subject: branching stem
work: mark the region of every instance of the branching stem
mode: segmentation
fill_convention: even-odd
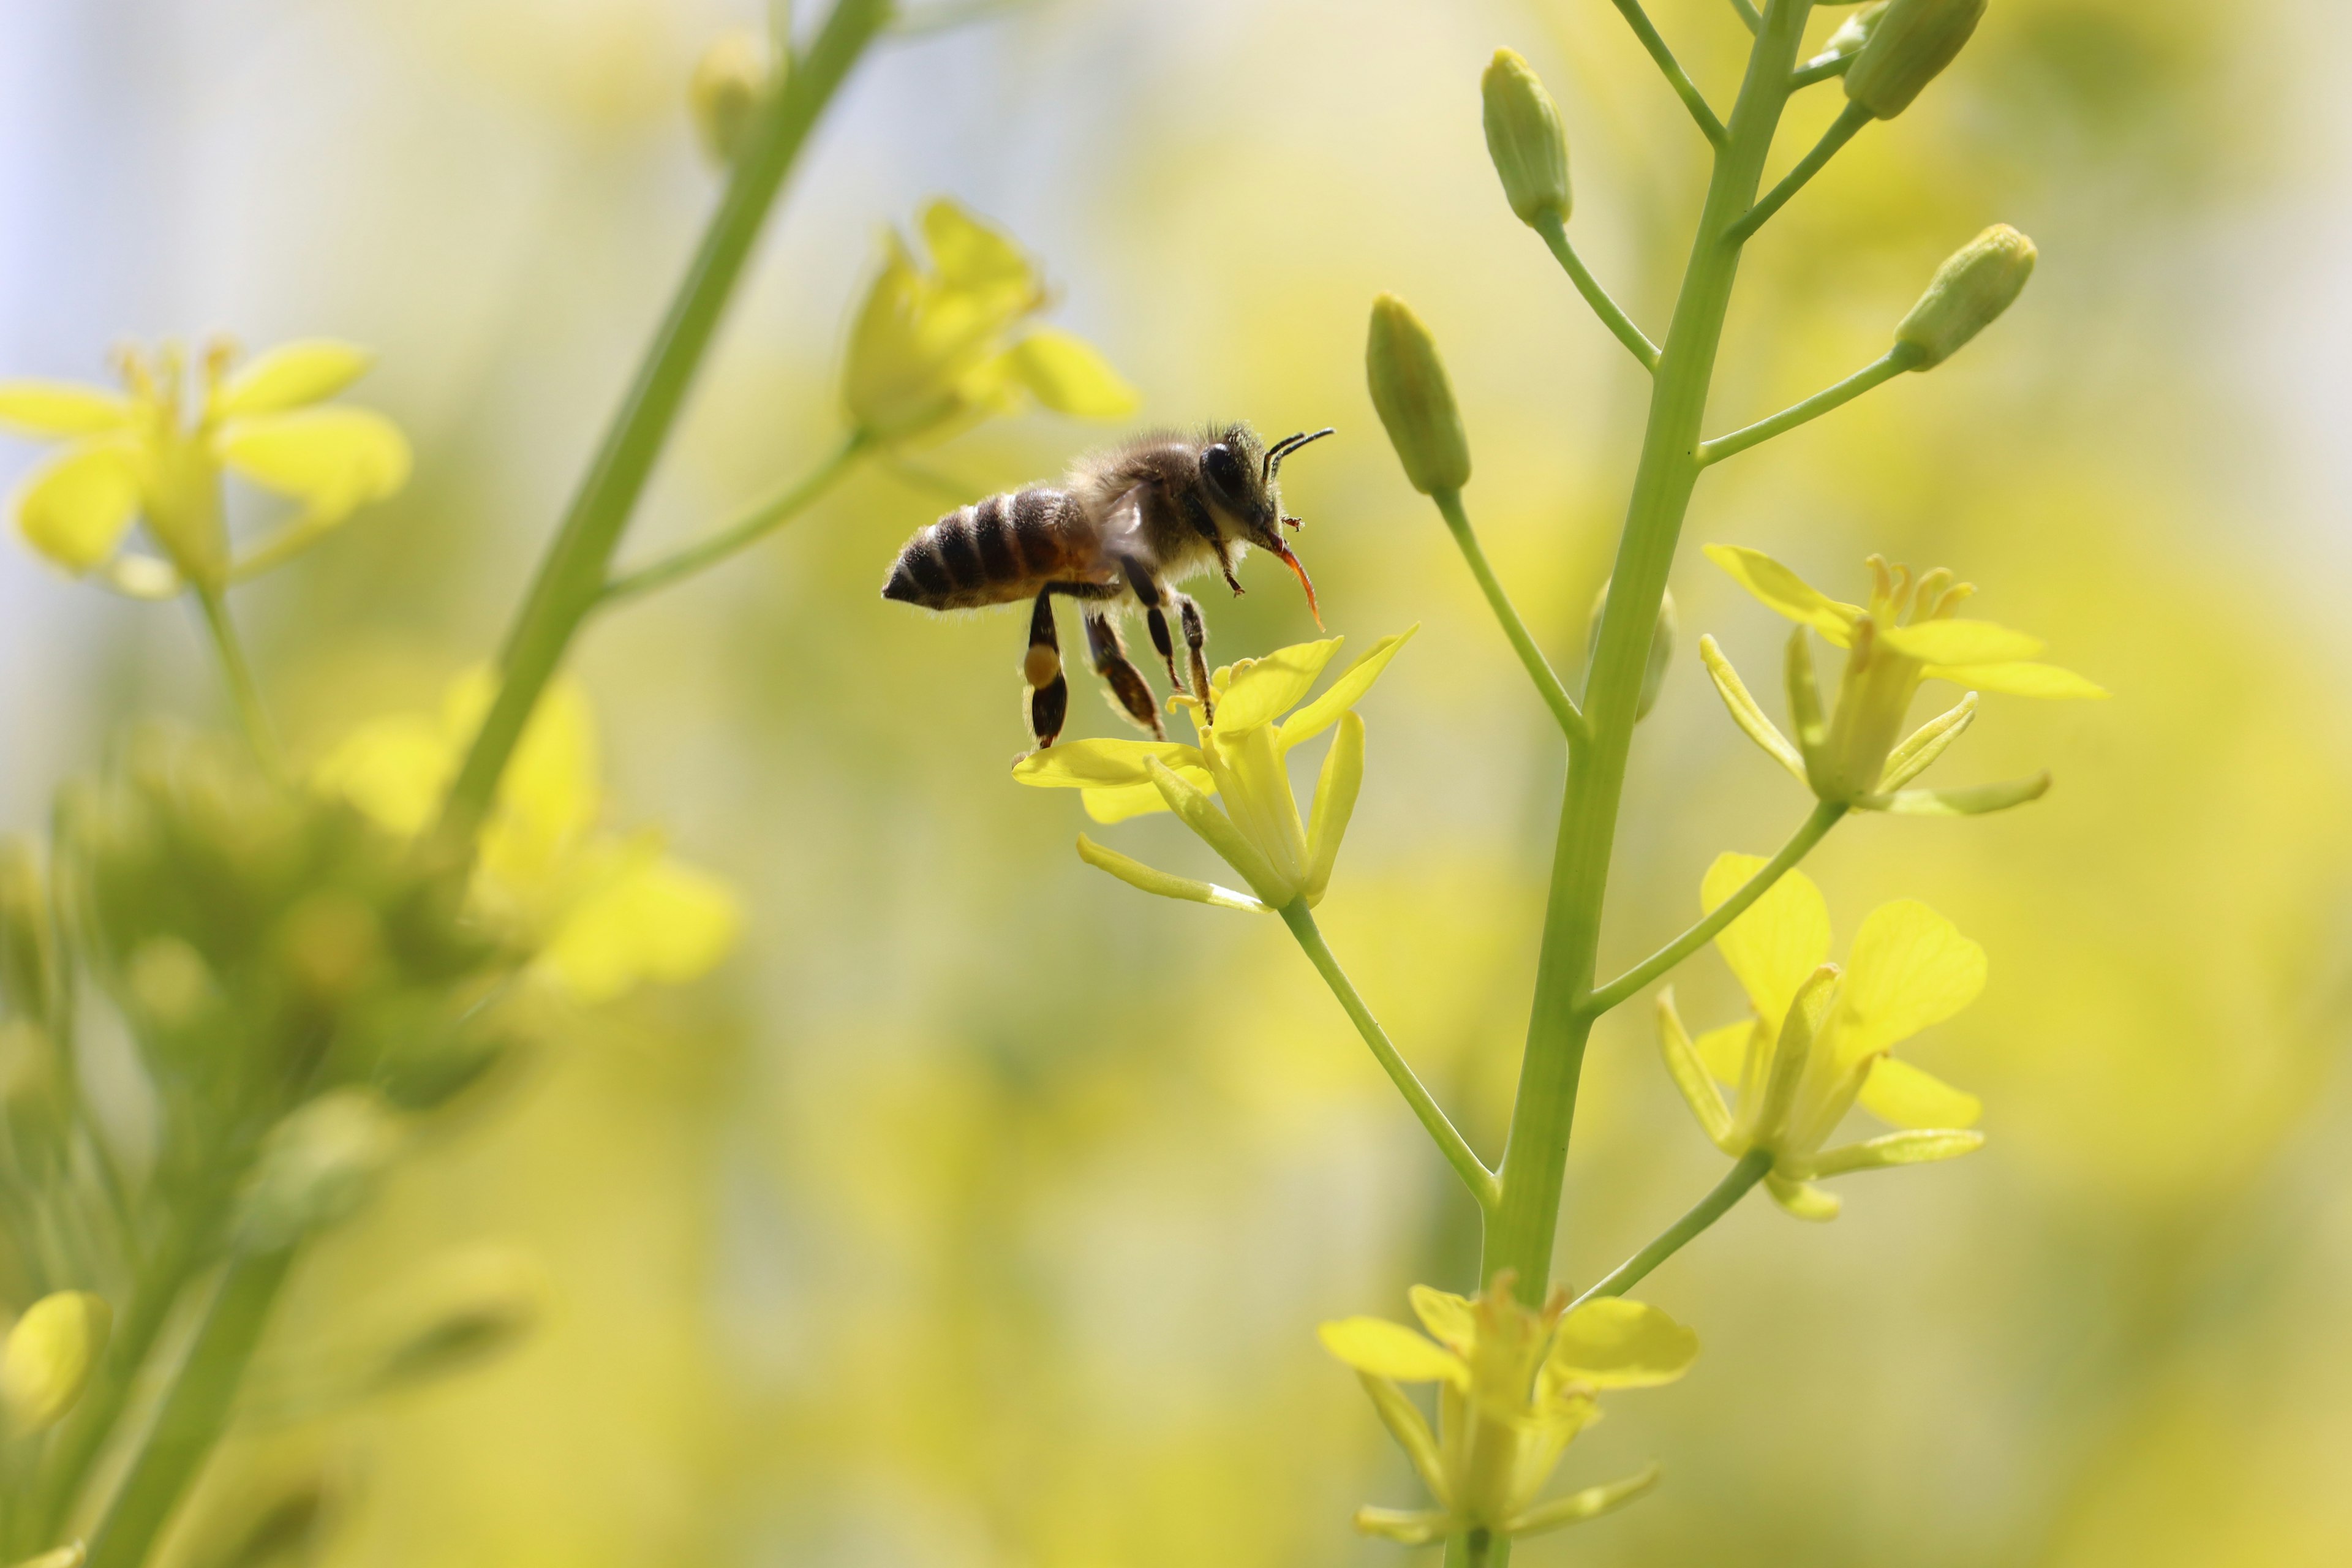
[[[1640,0],[1612,0],[1710,143],[1720,150],[1727,139],[1726,128],[1692,81],[1644,12]]]
[[[1729,245],[1742,244],[1794,196],[1874,117],[1867,110],[1850,102],[1818,142],[1774,188],[1725,230],[1725,242]],[[1793,72],[1790,81],[1795,85]]]
[[[1697,457],[1702,468],[1725,459],[1822,416],[1916,365],[1922,353],[1916,344],[1898,342],[1878,360],[1832,386],[1769,417],[1700,445]]]
[[[806,477],[707,538],[645,565],[613,576],[604,590],[603,602],[609,605],[661,588],[720,563],[791,521],[834,486],[871,446],[863,435],[853,435],[824,463]]]
[[[1853,64],[1854,54],[1850,52],[1807,65],[1794,73],[1791,79],[1791,88],[1800,89],[1823,80],[1843,76]]]
[[[1711,1226],[1736,1205],[1769,1173],[1773,1161],[1769,1151],[1754,1150],[1742,1156],[1717,1185],[1674,1225],[1575,1300],[1574,1306],[1597,1299],[1621,1296],[1668,1258]]]
[[[1759,31],[1761,25],[1761,16],[1748,0],[1731,0],[1731,5],[1751,35]]]
[[[1659,351],[1600,284],[1575,252],[1566,234],[1564,220],[1549,215],[1538,230],[1596,316],[1647,371],[1655,372]]]
[[[1572,744],[1586,734],[1585,720],[1542,652],[1491,567],[1467,518],[1458,490],[1440,490],[1433,497],[1496,618],[1546,705],[1550,709],[1564,735]]]

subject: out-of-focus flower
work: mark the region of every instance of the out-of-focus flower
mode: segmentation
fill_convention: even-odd
[[[1034,261],[1007,237],[953,202],[940,199],[925,209],[920,221],[932,268],[925,271],[895,230],[887,236],[885,262],[856,317],[845,368],[844,397],[853,426],[869,440],[887,443],[941,437],[979,418],[1015,409],[1025,395],[1059,412],[1088,419],[1120,417],[1138,406],[1138,395],[1092,346],[1072,333],[1024,323],[1049,302],[1045,282]]]
[[[1557,1289],[1540,1310],[1529,1310],[1512,1295],[1513,1275],[1506,1270],[1475,1300],[1417,1285],[1409,1294],[1416,1315],[1433,1340],[1387,1320],[1360,1317],[1322,1324],[1319,1336],[1331,1353],[1357,1372],[1380,1416],[1411,1459],[1438,1506],[1423,1511],[1363,1508],[1355,1518],[1359,1530],[1417,1545],[1477,1531],[1499,1538],[1532,1535],[1591,1518],[1631,1500],[1656,1481],[1657,1468],[1541,1503],[1537,1500],[1570,1441],[1601,1416],[1600,1390],[1658,1385],[1681,1378],[1698,1353],[1697,1336],[1655,1308],[1624,1299],[1599,1299],[1569,1311],[1566,1292]],[[1399,1384],[1439,1384],[1439,1423],[1435,1433]]]
[[[166,342],[152,357],[127,347],[116,355],[125,394],[72,384],[29,381],[0,382],[0,426],[68,446],[27,478],[10,507],[27,542],[51,563],[138,597],[165,597],[189,584],[208,592],[269,568],[312,544],[358,507],[395,494],[406,481],[411,463],[408,443],[391,420],[363,408],[316,407],[362,375],[372,362],[367,351],[331,341],[301,341],[271,350],[232,375],[233,346],[216,340],[200,357],[201,392],[192,418],[184,417],[184,356],[179,344]],[[224,468],[300,504],[297,515],[244,558],[232,562],[218,482]],[[122,553],[121,546],[135,519],[163,554]]]
[[[710,162],[722,166],[734,161],[740,153],[755,114],[764,98],[772,89],[781,62],[766,37],[754,29],[738,27],[719,37],[699,58],[688,83],[688,108],[698,140]]]
[[[2033,660],[2044,645],[2033,637],[1989,622],[1955,617],[1954,612],[1976,589],[1940,567],[1914,583],[1908,569],[1869,557],[1874,586],[1867,607],[1832,601],[1760,551],[1711,544],[1705,552],[1768,607],[1797,623],[1788,647],[1786,679],[1795,744],[1767,719],[1712,637],[1701,638],[1702,662],[1738,725],[1825,801],[1876,811],[1934,816],[1976,815],[2038,798],[2050,785],[2047,773],[2000,784],[1947,790],[1901,788],[1932,763],[1974,720],[1978,691],[1895,744],[1913,698],[1925,679],[1944,679],[1983,690],[2048,699],[2102,698],[2105,690],[2069,670]],[[1813,675],[1807,627],[1849,653],[1834,713],[1825,720]]]
[[[24,1436],[44,1431],[64,1417],[78,1401],[106,1347],[112,1326],[112,1311],[102,1299],[86,1291],[54,1292],[34,1302],[8,1332],[0,1354],[0,1404],[10,1435]]]
[[[735,896],[718,879],[667,856],[659,832],[646,829],[624,837],[598,830],[601,804],[594,725],[584,694],[575,684],[558,680],[544,695],[516,751],[480,836],[471,900],[477,910],[536,952],[535,968],[577,1002],[602,1003],[647,983],[680,984],[709,970],[733,945],[741,920]],[[437,715],[397,714],[362,724],[320,763],[314,780],[395,834],[413,838],[426,832],[497,689],[491,673],[475,669],[453,683]]]
[[[1113,739],[1084,740],[1040,750],[1016,765],[1013,777],[1028,785],[1079,788],[1088,815],[1106,824],[1163,809],[1172,811],[1243,877],[1255,897],[1160,871],[1080,837],[1079,851],[1085,860],[1150,893],[1260,912],[1321,901],[1361,784],[1364,724],[1351,710],[1416,628],[1381,639],[1314,701],[1297,707],[1340,647],[1340,637],[1295,646],[1213,673],[1213,717],[1203,721],[1196,700],[1176,698],[1193,717],[1199,744]],[[1322,767],[1309,820],[1302,820],[1286,771],[1287,752],[1337,724],[1339,730]]]
[[[1986,970],[1984,951],[1928,907],[1913,900],[1885,903],[1864,919],[1843,971],[1827,962],[1833,937],[1823,897],[1809,879],[1792,869],[1724,931],[1715,942],[1749,998],[1754,1017],[1690,1038],[1669,991],[1659,999],[1661,1043],[1667,1068],[1712,1141],[1734,1159],[1761,1149],[1774,1157],[1765,1182],[1775,1199],[1798,1217],[1827,1221],[1838,1213],[1840,1201],[1810,1183],[1844,1173],[1952,1158],[1981,1147],[1979,1100],[1890,1055],[1893,1047],[1964,1009],[1983,990]],[[1702,903],[1711,912],[1767,863],[1756,857],[1727,853],[1717,858],[1702,882]],[[1823,1152],[1822,1145],[1856,1103],[1902,1131]],[[1737,1113],[1726,1106],[1716,1079],[1738,1086]]]

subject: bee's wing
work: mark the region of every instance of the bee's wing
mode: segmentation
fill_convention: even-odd
[[[1101,550],[1106,558],[1116,558],[1131,553],[1142,532],[1142,517],[1145,486],[1139,484],[1129,488],[1113,500],[1103,513],[1100,523]]]

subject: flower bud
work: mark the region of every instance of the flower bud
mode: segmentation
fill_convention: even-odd
[[[1523,58],[1510,48],[1498,49],[1482,78],[1485,137],[1512,212],[1524,223],[1535,227],[1549,220],[1565,223],[1573,205],[1564,131],[1554,101]]]
[[[1635,715],[1637,722],[1651,711],[1659,695],[1673,656],[1679,619],[1670,589],[1662,597],[1645,665]],[[1589,623],[1587,665],[1597,656],[1603,616],[1611,584],[1605,580],[1594,601]]]
[[[1866,44],[1887,10],[1890,0],[1874,0],[1850,16],[1826,38],[1822,50],[1806,63],[1810,66],[1820,66],[1856,54]]]
[[[1461,489],[1472,471],[1463,425],[1448,378],[1427,330],[1402,300],[1385,292],[1375,300],[1365,354],[1371,399],[1412,486],[1425,494]]]
[[[1984,231],[1939,267],[1924,294],[1895,329],[1896,342],[1914,346],[1921,355],[1914,368],[1923,370],[1937,365],[2001,314],[2019,297],[2033,269],[2038,253],[2031,239],[2007,225],[1995,225]]]
[[[697,63],[689,81],[688,100],[695,129],[706,155],[717,165],[729,165],[740,154],[755,114],[771,86],[773,57],[759,35],[749,29],[738,29],[720,37],[709,47]]]
[[[36,1300],[8,1333],[0,1353],[0,1410],[5,1410],[8,1430],[20,1436],[41,1432],[63,1418],[76,1404],[104,1352],[112,1326],[112,1313],[107,1303],[94,1293],[62,1290]]]
[[[1984,12],[1987,0],[1895,0],[1869,25],[1869,36],[1843,80],[1848,100],[1879,119],[1895,118],[1951,62],[1974,31]]]
[[[241,1199],[237,1230],[238,1246],[251,1251],[275,1251],[352,1215],[372,1195],[378,1179],[398,1151],[401,1130],[397,1117],[371,1090],[343,1089],[323,1095],[289,1114],[268,1133]]]
[[[0,840],[0,1009],[43,1022],[48,1021],[56,985],[55,928],[50,916],[45,882],[33,845],[22,837]]]

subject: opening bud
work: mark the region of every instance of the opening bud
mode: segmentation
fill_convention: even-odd
[[[1566,222],[1572,206],[1567,143],[1556,105],[1535,73],[1516,51],[1498,48],[1482,78],[1485,134],[1492,160],[1513,213],[1525,224],[1540,227],[1546,221]]]
[[[107,1345],[113,1316],[107,1303],[94,1293],[62,1290],[36,1300],[8,1333],[0,1355],[0,1409],[5,1409],[9,1430],[20,1436],[39,1433],[63,1418],[78,1401]]]
[[[1472,470],[1464,427],[1448,378],[1428,331],[1402,300],[1385,292],[1376,300],[1371,312],[1366,353],[1367,373],[1371,399],[1412,486],[1426,494],[1463,489]]]
[[[1807,62],[1809,66],[1821,66],[1857,54],[1868,41],[1887,9],[1890,0],[1875,0],[1849,17],[1826,38],[1822,50]]]
[[[1870,33],[1843,80],[1849,100],[1880,120],[1897,117],[1957,56],[1974,31],[1986,8],[1986,0],[1891,0],[1882,14],[1866,23]]]
[[[1987,228],[1938,268],[1924,294],[1895,329],[1896,342],[1913,346],[1920,354],[1914,367],[1922,371],[1938,364],[2002,314],[2020,295],[2035,267],[2037,251],[2030,238],[2005,224]]]
[[[705,154],[714,163],[724,167],[740,156],[757,110],[772,84],[773,57],[761,36],[749,29],[740,29],[722,36],[707,49],[695,67],[688,84],[688,101],[695,128]]]

